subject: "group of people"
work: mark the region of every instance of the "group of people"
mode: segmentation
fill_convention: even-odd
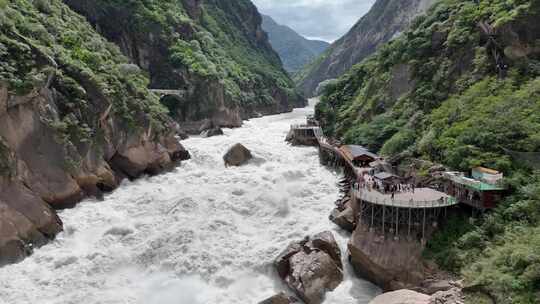
[[[375,190],[385,194],[390,194],[392,199],[394,200],[395,194],[399,193],[408,192],[415,193],[415,184],[407,184],[403,183],[391,184],[384,183],[375,179],[372,174],[366,173],[360,175],[357,181],[357,188],[360,189],[360,188],[369,191]]]

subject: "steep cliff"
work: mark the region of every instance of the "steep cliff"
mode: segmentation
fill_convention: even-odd
[[[466,171],[475,166],[486,166],[504,172],[512,194],[492,213],[471,225],[467,219],[450,223],[427,246],[429,254],[443,267],[461,274],[465,279],[466,289],[486,292],[498,303],[537,303],[539,293],[540,263],[537,252],[540,241],[538,234],[540,219],[540,178],[535,169],[539,160],[540,143],[538,135],[540,130],[540,33],[538,19],[540,15],[540,0],[511,1],[497,0],[443,0],[432,6],[427,15],[417,19],[404,34],[381,48],[375,55],[355,66],[344,76],[326,88],[321,103],[317,106],[316,115],[326,132],[348,143],[360,144],[379,152],[392,162],[403,165],[409,159],[421,159],[423,163],[439,163],[453,169]],[[427,174],[429,167],[419,169]]]
[[[261,27],[261,17],[256,8],[249,0],[231,1],[205,0],[184,0],[180,1],[166,0],[150,2],[146,1],[64,0],[69,6],[86,17],[100,33],[119,46],[122,52],[150,74],[150,88],[180,90],[180,94],[162,100],[179,123],[189,132],[196,132],[205,119],[210,119],[218,126],[239,127],[244,119],[258,115],[283,112],[305,104],[305,100],[296,93],[292,82],[281,66],[281,61],[268,42],[267,36]]]
[[[329,43],[324,41],[316,40],[310,40],[302,36],[289,27],[284,25],[279,24],[269,16],[263,15],[263,21],[262,26],[264,31],[268,33],[269,40],[272,46],[277,52],[279,54],[285,68],[290,73],[294,73],[319,56],[329,47]]]
[[[307,96],[317,95],[317,87],[323,81],[340,77],[354,65],[375,52],[378,46],[396,37],[408,27],[413,19],[427,10],[436,0],[377,0],[371,9],[344,37],[333,43],[326,52],[295,75],[295,80],[299,89]]]
[[[175,137],[178,126],[168,117],[166,109],[159,104],[159,99],[147,90],[148,79],[119,52],[118,48],[98,35],[82,17],[72,11],[59,0],[1,0],[0,8],[0,265],[19,260],[62,230],[62,225],[53,208],[69,207],[87,195],[95,195],[114,189],[124,177],[134,178],[144,173],[156,173],[171,166],[174,162],[187,158],[188,154]]]

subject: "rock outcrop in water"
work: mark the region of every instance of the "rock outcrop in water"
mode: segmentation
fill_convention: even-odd
[[[383,294],[377,297],[372,301],[368,304],[430,304],[430,296],[420,293],[414,291],[408,290],[402,289],[404,290],[399,290]]]
[[[344,37],[333,43],[327,51],[318,59],[298,73],[295,79],[300,90],[307,96],[317,96],[317,89],[320,83],[326,80],[338,78],[346,72],[354,65],[375,52],[379,46],[394,38],[408,27],[413,19],[426,11],[436,0],[412,0],[408,1],[396,0],[377,0],[371,9]]]
[[[338,206],[330,213],[329,219],[341,228],[349,232],[353,232],[355,228],[355,224],[354,211],[350,205],[350,201],[348,199],[343,206]]]
[[[343,267],[341,259],[341,252],[331,232],[326,231],[318,234],[312,237],[308,237],[300,242],[293,242],[276,258],[275,263],[277,271],[282,280],[292,289],[296,292],[298,296],[308,304],[319,304],[323,302],[326,292],[334,290],[343,280]]]
[[[223,157],[226,166],[240,166],[244,164],[253,158],[251,151],[241,144],[239,143],[229,149],[225,155]]]
[[[288,304],[297,303],[298,301],[296,298],[290,297],[283,293],[280,293],[261,302],[258,304]]]
[[[383,294],[377,297],[368,304],[463,304],[464,302],[462,296],[461,290],[456,288],[448,291],[438,292],[431,296],[410,290],[403,289]]]
[[[202,132],[201,133],[201,137],[203,137],[205,138],[217,136],[224,135],[224,133],[222,129],[218,127],[214,127],[216,128],[209,129]]]

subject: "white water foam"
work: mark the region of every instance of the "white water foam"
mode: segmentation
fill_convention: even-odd
[[[218,304],[256,303],[278,292],[288,290],[280,283],[272,266],[273,259],[292,241],[302,239],[305,235],[331,230],[341,244],[345,262],[348,236],[327,219],[338,193],[337,182],[339,176],[319,165],[317,149],[287,146],[284,140],[291,124],[302,122],[314,108],[308,107],[290,113],[250,120],[241,129],[225,130],[225,136],[209,138],[192,138],[182,142],[192,153],[192,159],[170,173],[126,183],[102,201],[86,200],[73,209],[62,211],[60,215],[65,225],[65,231],[53,242],[39,249],[23,262],[0,269],[0,303],[89,304]],[[333,293],[329,294],[325,303],[346,304],[366,304],[380,291],[372,285],[355,277],[347,265],[346,279]],[[237,141],[247,146],[258,159],[243,167],[225,169],[221,155]]]

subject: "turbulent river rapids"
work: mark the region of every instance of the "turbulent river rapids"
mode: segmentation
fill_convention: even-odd
[[[106,196],[104,201],[88,199],[75,208],[59,212],[66,229],[56,240],[41,248],[21,263],[0,268],[0,304],[58,304],[62,303],[85,304],[254,304],[287,288],[280,281],[272,266],[273,259],[292,241],[299,240],[308,235],[328,230],[332,231],[340,244],[345,261],[348,236],[327,219],[339,194],[337,184],[340,175],[319,165],[317,148],[288,146],[284,140],[291,124],[302,123],[313,110],[312,106],[293,112],[249,120],[242,128],[225,130],[225,136],[206,138],[194,137],[182,142],[193,157],[171,172],[124,183],[119,189]],[[328,294],[325,303],[338,304],[366,304],[380,291],[368,282],[355,278],[351,268],[347,265],[344,282],[333,292]],[[227,149],[235,143],[243,143],[256,157],[247,165],[236,168],[225,168],[222,158]]]

